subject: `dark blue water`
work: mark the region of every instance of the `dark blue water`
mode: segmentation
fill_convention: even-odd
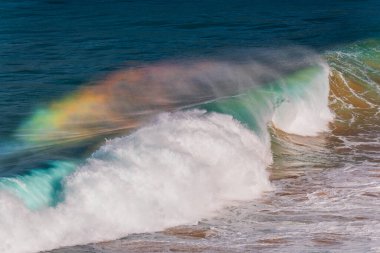
[[[135,61],[143,62],[182,56],[205,55],[232,48],[277,47],[284,45],[303,45],[319,51],[358,40],[376,37],[380,34],[380,1],[375,0],[369,1],[236,1],[119,1],[44,1],[40,0],[20,1],[0,1],[0,139],[6,139],[22,121],[38,105],[51,101],[82,84],[101,77],[107,73],[126,65],[133,65]]]

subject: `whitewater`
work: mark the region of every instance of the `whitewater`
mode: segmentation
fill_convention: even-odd
[[[130,234],[159,231],[180,225],[192,225],[203,219],[215,217],[225,207],[238,206],[241,201],[250,201],[261,197],[263,193],[273,190],[267,169],[273,162],[269,128],[303,136],[315,136],[328,129],[328,125],[334,118],[328,106],[329,80],[330,71],[326,63],[314,56],[312,60],[296,71],[294,66],[284,68],[279,64],[271,68],[256,61],[229,61],[205,60],[186,62],[180,67],[165,63],[119,73],[94,86],[88,86],[73,95],[74,99],[66,98],[28,120],[18,133],[25,147],[61,144],[64,135],[78,142],[78,136],[83,139],[102,133],[102,129],[92,127],[95,121],[97,126],[106,127],[112,126],[119,130],[121,125],[128,125],[131,119],[140,127],[121,137],[111,137],[82,162],[72,161],[54,161],[45,169],[35,169],[17,176],[0,178],[0,223],[1,251],[12,253],[35,252],[74,245],[113,240]],[[121,119],[120,115],[131,108],[120,108],[122,97],[134,92],[130,87],[139,83],[141,78],[151,80],[161,87],[147,93],[156,92],[153,104],[159,108],[181,108],[162,113],[151,107],[142,114],[150,116],[136,119],[134,115]],[[106,98],[84,99],[100,90],[105,91]],[[189,86],[192,82],[212,85],[205,89]],[[100,110],[90,111],[86,109],[95,102],[99,104]],[[140,97],[133,105],[145,103],[144,97]],[[72,105],[83,110],[68,110]],[[206,100],[201,99],[200,92],[205,93]],[[265,85],[258,85],[263,80],[267,81]],[[185,106],[181,103],[192,100]],[[162,86],[168,83],[176,86]],[[51,122],[60,118],[59,123]],[[185,93],[183,87],[189,87]]]

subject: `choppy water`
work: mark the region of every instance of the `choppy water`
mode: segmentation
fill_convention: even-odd
[[[229,1],[222,5],[215,1],[174,3],[106,1],[81,2],[65,1],[5,1],[0,4],[0,110],[2,118],[0,126],[0,249],[4,252],[35,252],[57,248],[54,252],[151,252],[174,251],[209,252],[374,252],[380,251],[379,181],[380,79],[379,3],[375,1],[317,1],[309,5],[300,1],[282,2]]]

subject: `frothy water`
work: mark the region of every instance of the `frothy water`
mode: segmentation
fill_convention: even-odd
[[[109,141],[70,176],[64,181],[65,200],[57,206],[33,212],[27,208],[19,201],[5,192],[1,193],[2,241],[1,250],[5,252],[30,252],[67,245],[114,239],[121,237],[129,233],[152,232],[176,225],[196,223],[200,218],[207,217],[231,201],[257,198],[263,192],[271,188],[265,168],[272,162],[269,141],[264,142],[229,116],[214,114],[207,115],[201,111],[191,112],[161,115],[152,125],[143,128],[128,136]],[[28,185],[30,190],[47,186],[43,185]],[[19,214],[15,220],[14,213],[15,209]],[[23,179],[19,184],[23,184],[27,180]],[[46,229],[36,230],[42,226]],[[17,244],[22,239],[23,244]]]

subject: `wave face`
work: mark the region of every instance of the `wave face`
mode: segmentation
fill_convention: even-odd
[[[271,141],[268,129],[268,124],[291,134],[313,136],[328,129],[328,123],[332,118],[328,105],[328,67],[320,58],[308,53],[296,54],[290,50],[275,61],[272,52],[266,62],[244,57],[240,59],[187,61],[182,64],[160,64],[122,71],[93,86],[88,86],[68,97],[40,110],[18,130],[17,134],[27,145],[60,143],[66,136],[77,141],[111,130],[120,129],[128,130],[143,126],[128,135],[109,140],[80,165],[57,162],[45,170],[35,169],[26,174],[10,178],[2,178],[0,196],[0,223],[1,251],[13,253],[33,252],[71,245],[115,239],[134,233],[155,231],[182,224],[193,224],[237,200],[252,200],[271,188],[266,168],[272,163]]]
[[[54,206],[63,199],[62,192],[62,179],[70,174],[74,171],[76,167],[75,163],[66,161],[54,161],[49,164],[49,168],[34,169],[25,174],[20,176],[0,178],[0,190],[7,191],[23,200],[23,201],[28,208],[35,210],[48,206]]]

